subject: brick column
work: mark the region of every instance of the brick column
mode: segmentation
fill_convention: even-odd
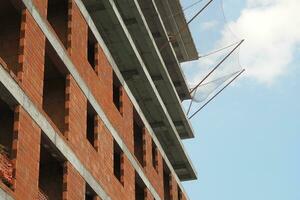
[[[34,123],[29,115],[18,105],[15,112],[14,137],[13,146],[15,158],[15,176],[16,180],[15,185],[15,189],[16,199],[32,199],[33,197],[37,197],[38,193],[39,162],[40,154],[40,149],[41,131],[38,126]]]
[[[27,9],[22,10],[21,34],[20,45],[19,60],[20,68],[18,72],[18,79],[20,80],[25,91],[32,100],[38,105],[42,104],[43,81],[44,73],[44,66],[45,44],[45,37],[40,29],[32,17]]]
[[[67,161],[64,165],[63,187],[63,200],[81,200],[85,199],[85,182],[83,178],[78,173],[71,164]]]

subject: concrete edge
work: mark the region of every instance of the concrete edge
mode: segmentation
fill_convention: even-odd
[[[0,199],[3,200],[14,200],[14,198],[12,196],[11,197],[9,193],[4,190],[0,187]]]

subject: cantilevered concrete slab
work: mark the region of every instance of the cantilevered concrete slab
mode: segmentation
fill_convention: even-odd
[[[186,83],[186,80],[182,71],[177,57],[182,57],[181,54],[176,55],[173,45],[169,41],[169,35],[164,24],[156,5],[154,0],[137,0],[145,18],[148,26],[150,30],[164,61],[179,96],[181,100],[189,99],[191,98],[188,87]]]
[[[83,1],[112,55],[135,98],[137,99],[142,110],[160,142],[167,156],[174,168],[178,176],[182,180],[190,180],[196,178],[196,173],[189,158],[188,157],[181,142],[176,128],[162,99],[154,84],[153,79],[160,80],[161,78],[161,74],[151,77],[151,76],[143,60],[143,53],[138,50],[126,26],[136,22],[136,19],[127,19],[124,22],[114,2],[112,1],[86,0]]]
[[[198,54],[190,32],[179,0],[154,0],[156,4],[159,11],[161,17],[168,32],[169,36],[177,38],[172,43],[174,48],[180,62],[188,61],[198,59]]]
[[[116,0],[115,3],[121,16],[125,23],[125,24],[133,39],[136,47],[138,51],[139,51],[147,69],[164,103],[181,138],[190,138],[195,137],[191,126],[182,107],[181,102],[163,59],[156,44],[151,32],[143,15],[141,8],[136,0]],[[136,77],[137,77],[137,74],[132,74]]]

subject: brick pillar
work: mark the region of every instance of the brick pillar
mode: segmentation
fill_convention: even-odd
[[[27,9],[22,10],[21,34],[20,45],[19,60],[19,64],[20,68],[18,72],[18,78],[21,82],[24,89],[28,95],[32,100],[32,101],[38,105],[42,104],[43,81],[44,73],[44,68],[45,42],[45,37],[33,18]]]
[[[143,152],[143,161],[142,166],[145,167],[146,167],[147,164],[151,162],[148,161],[147,154],[148,154],[147,149],[147,132],[145,127],[144,126],[142,133],[142,139],[143,137],[142,141],[143,140],[142,144]]]
[[[80,89],[71,75],[67,75],[66,86],[67,86],[66,91],[66,100],[65,105],[66,109],[65,124],[66,122],[65,131],[65,137],[73,144],[80,144],[86,139],[85,135],[86,131],[86,118],[87,112],[86,107],[87,103],[86,99],[82,93]]]
[[[85,181],[69,162],[67,160],[64,165],[63,187],[63,200],[81,200],[85,199]]]
[[[40,149],[41,131],[38,126],[34,123],[29,115],[18,105],[15,112],[14,137],[13,146],[15,158],[15,179],[16,177],[15,185],[15,189],[16,199],[31,199],[38,196],[38,187],[39,167]]]
[[[87,61],[87,48],[88,32],[88,28],[86,23],[84,19],[81,14],[79,9],[74,1],[75,0],[69,0],[68,15],[68,51],[75,65],[80,65],[82,64],[81,60],[84,59]]]
[[[108,105],[112,103],[113,97],[113,72],[112,68],[105,55],[102,49],[98,43],[96,46],[96,52],[95,50],[96,55],[95,70],[100,79],[102,86],[103,84],[103,89],[105,93],[105,97],[104,102],[105,100],[105,105]]]
[[[150,191],[146,188],[145,189],[145,200],[154,200],[154,199]]]
[[[134,199],[135,193],[135,171],[130,162],[124,155],[124,165],[123,163],[124,171],[123,177],[124,183],[124,190],[127,195],[128,199]]]

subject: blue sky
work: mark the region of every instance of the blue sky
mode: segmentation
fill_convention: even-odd
[[[187,150],[198,172],[199,180],[183,183],[191,200],[300,200],[300,194],[300,103],[300,95],[299,91],[300,85],[300,49],[300,37],[292,32],[299,33],[300,27],[299,19],[294,19],[294,7],[300,7],[299,1],[295,0],[224,0],[225,15],[232,26],[232,31],[249,41],[241,49],[241,65],[248,71],[235,84],[228,88],[196,116],[192,121],[196,136],[195,139],[184,141]],[[190,26],[198,49],[205,52],[211,50],[224,35],[220,33],[206,35],[201,26],[205,22],[211,21],[215,16],[219,22],[219,30],[225,24],[221,17],[215,14],[213,8],[209,10]],[[190,64],[183,64],[183,69],[186,73],[188,81],[196,78],[195,73],[202,66],[196,63]],[[182,0],[183,7],[196,1]],[[283,16],[276,16],[287,12],[289,16],[285,20]],[[250,19],[255,20],[255,27],[246,28],[253,25]],[[280,29],[276,27],[282,24],[288,24]],[[262,15],[263,19],[257,20]]]

